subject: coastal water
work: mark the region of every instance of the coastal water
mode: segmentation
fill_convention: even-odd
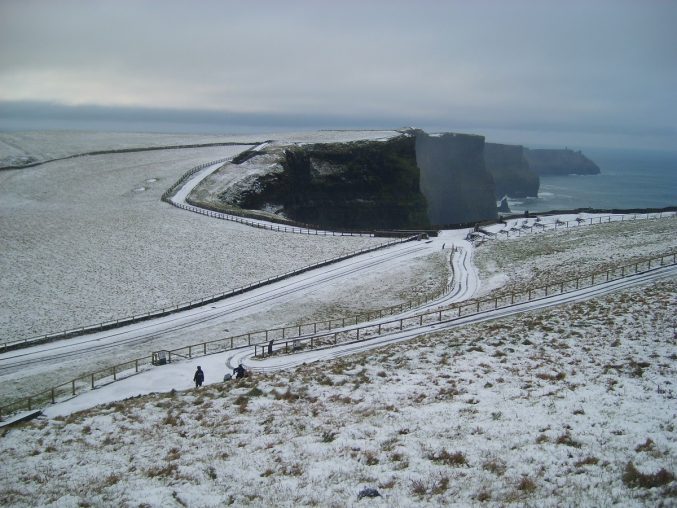
[[[526,210],[537,212],[583,208],[613,209],[650,208],[660,208],[677,205],[677,152],[669,152],[587,149],[582,152],[600,167],[601,174],[592,175],[540,176],[539,198],[530,198],[509,200],[511,211],[518,213]]]

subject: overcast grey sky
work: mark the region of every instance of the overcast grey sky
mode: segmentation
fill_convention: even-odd
[[[677,148],[677,2],[653,0],[520,1],[366,0],[139,1],[0,0],[0,129],[39,126],[75,126],[216,131],[222,132],[337,127],[393,128],[410,125],[428,129],[483,133],[492,141],[547,145]]]

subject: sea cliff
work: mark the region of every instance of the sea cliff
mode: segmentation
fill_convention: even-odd
[[[525,150],[523,146],[489,143],[485,143],[484,154],[486,168],[493,177],[495,186],[495,197],[499,199],[505,196],[516,198],[537,197],[540,184],[539,175],[531,169],[524,154]]]
[[[525,156],[532,170],[541,175],[591,174],[596,174],[600,173],[600,168],[580,151],[574,151],[566,148],[564,149],[525,149]]]
[[[497,211],[493,178],[485,168],[484,155],[485,140],[483,136],[464,134],[447,133],[432,136],[420,130],[416,130],[416,162],[421,171],[421,189],[428,203],[427,215],[431,223],[438,225],[468,223],[497,218]]]

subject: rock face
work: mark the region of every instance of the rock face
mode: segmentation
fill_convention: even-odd
[[[498,212],[503,213],[511,213],[508,202],[507,197],[503,197],[498,208]]]
[[[447,133],[437,136],[431,136],[422,131],[416,131],[416,162],[421,172],[421,190],[428,203],[427,215],[430,222],[437,225],[467,223],[497,218],[497,212],[493,177],[486,171],[484,159],[484,137],[473,135]]]
[[[237,205],[243,208],[256,209],[270,209],[272,203],[282,215],[299,222],[341,229],[387,229],[428,227],[429,223],[426,215],[426,202],[419,188],[420,173],[416,164],[415,141],[412,135],[402,135],[386,141],[362,141],[346,143],[326,143],[287,147],[283,152],[280,162],[284,171],[264,176],[246,192],[242,193]]]
[[[408,130],[387,139],[329,143],[299,144],[270,142],[267,147],[257,147],[241,154],[202,182],[191,194],[189,202],[223,211],[247,214],[254,217],[297,222],[333,229],[414,229],[479,222],[498,218],[496,201],[505,196],[518,197],[538,196],[539,175],[530,168],[530,159],[543,174],[559,174],[563,172],[598,172],[599,168],[581,154],[570,150],[527,150],[521,146],[486,143],[483,136],[449,133],[430,135],[420,130]]]
[[[589,159],[579,151],[575,151],[568,149],[525,149],[525,155],[530,166],[533,171],[540,175],[592,174],[596,174],[600,173],[600,169],[594,162]]]
[[[531,169],[524,154],[525,148],[519,145],[510,145],[490,143],[485,143],[484,152],[484,157],[486,168],[493,177],[495,186],[495,197],[498,199],[504,196],[519,198],[524,197],[537,197],[540,184],[539,175]]]

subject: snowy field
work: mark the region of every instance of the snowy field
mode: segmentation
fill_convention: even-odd
[[[197,164],[236,154],[248,147],[236,146],[91,156],[55,162],[36,167],[0,172],[0,229],[3,239],[0,249],[0,338],[12,340],[45,334],[155,310],[209,296],[317,262],[381,243],[384,239],[322,237],[278,234],[179,210],[159,200],[162,193],[186,171]]]
[[[0,473],[0,504],[11,506],[222,506],[228,504],[260,506],[359,506],[517,505],[522,506],[674,506],[677,493],[674,477],[677,454],[674,313],[677,284],[673,279],[591,300],[463,328],[329,362],[228,383],[214,382],[213,375],[204,388],[141,396],[70,415],[40,420],[5,431],[0,443],[4,463]]]
[[[476,249],[475,262],[479,269],[484,283],[482,295],[496,289],[496,294],[522,291],[552,283],[574,278],[595,272],[601,272],[617,266],[640,262],[652,257],[677,252],[677,218],[671,218],[615,222],[604,224],[576,226],[575,215],[571,217],[572,227],[524,234],[507,238],[500,236],[498,240],[485,242]],[[554,218],[544,216],[543,221],[554,222]],[[493,230],[500,229],[494,225]]]
[[[257,136],[237,135],[226,136],[218,135],[131,133],[63,131],[34,131],[30,132],[0,132],[0,168],[24,163],[39,162],[97,151],[104,151],[201,144],[234,142],[241,143],[250,143],[262,139]]]
[[[0,168],[8,166],[39,162],[97,151],[103,151],[217,143],[258,143],[268,140],[275,140],[282,143],[295,142],[304,143],[348,141],[379,138],[398,134],[393,131],[330,131],[324,131],[248,134],[179,134],[60,131],[0,132]]]

